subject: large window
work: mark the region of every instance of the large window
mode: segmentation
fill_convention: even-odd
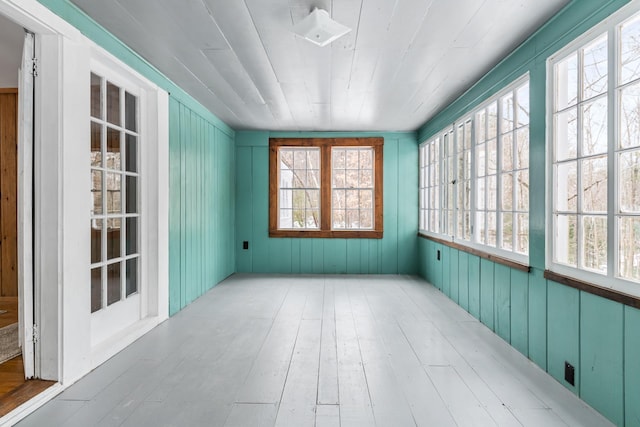
[[[269,225],[270,237],[337,237],[382,238],[382,138],[346,138],[296,139],[271,138],[270,143],[270,198]]]
[[[121,87],[96,74],[91,73],[91,133],[90,137],[91,159],[91,312],[95,312],[129,297],[138,292],[139,249],[139,220],[138,193],[139,185],[138,150],[139,138],[137,120],[138,98]]]
[[[420,230],[426,234],[440,235],[448,239],[513,258],[517,261],[525,261],[528,251],[529,173],[529,88],[528,77],[523,77],[483,104],[469,116],[455,122],[420,146]]]
[[[640,14],[635,15],[617,24],[606,23],[599,34],[576,44],[551,59],[552,87],[552,99],[551,136],[553,140],[551,189],[553,194],[550,224],[552,230],[551,267],[558,272],[621,289],[629,289],[629,282],[640,282]]]

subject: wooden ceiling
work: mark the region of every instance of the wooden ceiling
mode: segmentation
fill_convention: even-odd
[[[79,7],[136,51],[234,129],[399,131],[414,130],[462,93],[564,6],[568,0],[206,0],[71,0]],[[328,10],[333,19],[354,29],[327,47],[319,47],[291,33],[292,26],[308,15],[314,6]]]

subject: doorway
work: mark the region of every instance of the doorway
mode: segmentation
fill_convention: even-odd
[[[33,81],[32,70],[25,66],[25,57],[30,61],[33,56],[34,36],[12,21],[0,15],[0,417],[4,415],[54,383],[34,380],[34,361],[33,326],[33,296],[31,231],[33,226],[31,211],[32,201],[32,165],[31,155],[32,151]],[[30,74],[27,79],[23,71]]]

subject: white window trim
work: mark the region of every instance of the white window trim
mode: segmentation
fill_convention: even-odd
[[[497,242],[496,247],[483,244],[477,242],[476,207],[477,186],[475,144],[475,114],[493,103],[497,102],[499,112],[500,108],[499,102],[500,98],[514,90],[531,79],[528,72],[510,82],[510,83],[477,106],[472,110],[438,132],[423,140],[419,145],[419,149],[436,138],[440,138],[440,157],[442,161],[442,137],[446,132],[453,131],[455,152],[457,153],[457,127],[471,120],[471,209],[471,225],[472,229],[471,240],[462,239],[455,236],[443,233],[437,233],[427,230],[419,229],[420,234],[464,246],[482,252],[493,255],[525,265],[529,266],[529,254],[523,254],[513,251],[505,250],[499,247]],[[443,207],[442,202],[444,198],[443,191],[439,193],[440,203],[439,212],[440,230],[443,230]],[[443,176],[442,163],[440,163],[440,184],[444,183]],[[497,156],[500,156],[499,144],[497,142]],[[499,141],[499,129],[498,127],[496,140]],[[497,205],[496,215],[500,212],[499,205]],[[454,201],[454,208],[457,202],[457,197]],[[498,170],[496,177],[501,176]],[[529,215],[531,210],[529,205]],[[499,162],[496,167],[499,168]],[[499,227],[498,221],[496,227]]]
[[[139,233],[138,292],[117,303],[91,314],[92,367],[97,366],[161,321],[168,317],[168,271],[163,272],[168,264],[168,162],[168,99],[166,93],[94,43],[90,50],[89,70],[124,89],[138,98],[138,149]],[[133,306],[139,307],[140,318],[133,318],[128,314]],[[165,244],[154,244],[154,239],[165,240]],[[163,214],[167,215],[163,225]],[[89,124],[88,109],[86,117]]]
[[[615,145],[617,141],[619,106],[615,101],[619,99],[616,95],[616,69],[618,54],[616,45],[617,37],[611,37],[618,25],[640,11],[640,1],[634,0],[591,28],[548,58],[546,64],[547,85],[546,100],[546,139],[547,143],[545,169],[547,185],[545,215],[545,255],[546,267],[549,271],[601,287],[634,296],[640,296],[640,284],[615,277],[618,262],[617,249],[618,238],[613,225],[615,214],[607,210],[607,258],[614,260],[613,268],[608,268],[606,275],[581,269],[579,266],[573,267],[554,262],[554,217],[555,203],[554,180],[554,151],[555,147],[554,132],[555,85],[554,66],[567,57],[604,34],[608,34],[608,50],[613,49],[613,56],[617,61],[608,61],[608,83],[606,97],[609,105],[607,122],[608,142],[609,148],[607,152],[608,170],[607,191],[608,207],[614,206],[618,196],[618,192],[614,184],[617,177],[608,173],[612,171],[611,164],[616,161],[609,156],[613,144],[615,154]],[[612,170],[617,173],[617,166]]]

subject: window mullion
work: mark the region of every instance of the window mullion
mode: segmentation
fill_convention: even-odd
[[[617,87],[619,58],[618,25],[609,31],[608,38],[608,83],[607,100],[608,104],[607,127],[608,146],[607,163],[607,276],[614,277],[617,275],[619,266],[618,257],[618,233],[616,233],[616,227],[618,208],[618,180],[616,164],[616,145],[619,140],[619,130],[617,125],[619,114],[618,95],[619,93]]]
[[[332,229],[331,223],[332,219],[331,217],[332,213],[332,186],[331,173],[332,169],[331,160],[331,146],[327,144],[321,145],[321,158],[320,162],[321,176],[321,225],[320,229],[324,231],[328,231]]]

